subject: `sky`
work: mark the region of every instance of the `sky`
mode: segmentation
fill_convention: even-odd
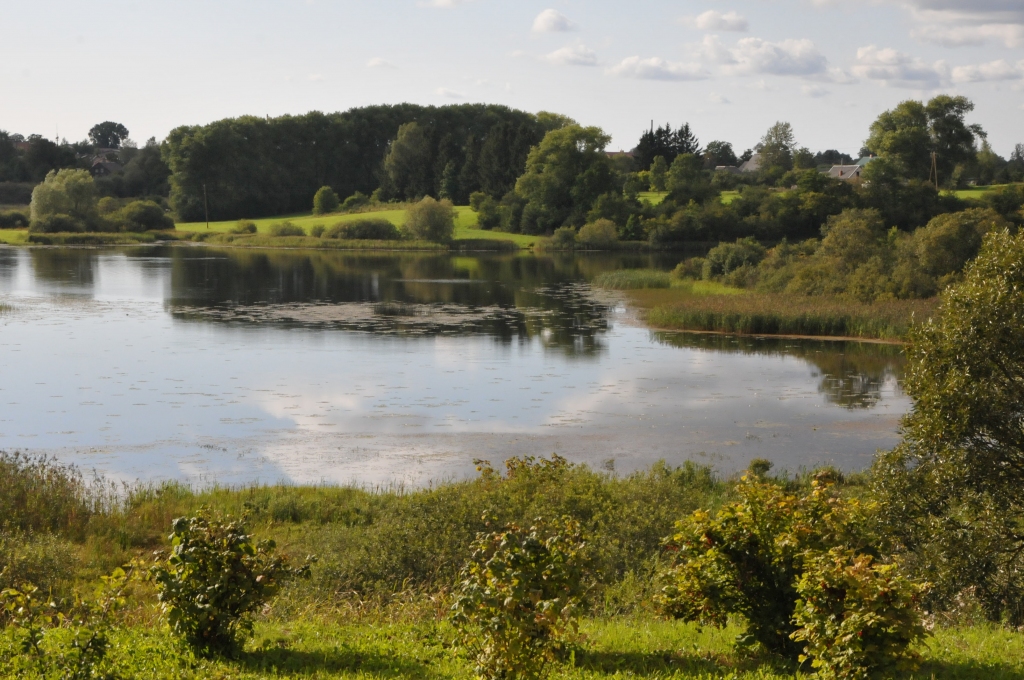
[[[753,146],[771,124],[780,120],[792,123],[798,143],[815,151],[833,148],[856,156],[876,115],[906,99],[924,100],[940,93],[967,95],[977,106],[969,120],[983,125],[995,150],[1006,157],[1024,134],[1024,0],[372,0],[0,0],[4,39],[0,45],[0,130],[81,140],[93,124],[109,119],[125,124],[135,142],[164,138],[171,129],[246,114],[274,116],[400,102],[434,105],[480,102],[561,113],[612,134],[611,150],[630,149],[649,125],[689,123],[700,141],[727,140],[739,151]]]

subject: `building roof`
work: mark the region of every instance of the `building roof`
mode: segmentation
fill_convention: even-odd
[[[855,164],[856,165],[833,165],[827,173],[830,177],[842,180],[846,180],[855,179],[860,177],[863,166]]]
[[[754,153],[751,158],[740,165],[739,170],[740,172],[749,173],[758,172],[760,169],[760,163],[761,157],[759,153]]]

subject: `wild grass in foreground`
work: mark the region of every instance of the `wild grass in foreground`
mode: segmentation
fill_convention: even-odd
[[[286,676],[318,678],[373,678],[473,679],[473,663],[451,649],[456,632],[446,624],[435,620],[405,621],[336,621],[314,617],[260,623],[253,639],[236,659],[201,659],[183,651],[179,643],[155,621],[141,622],[113,632],[108,660],[120,677],[158,680],[214,678],[248,680]],[[804,676],[780,661],[737,653],[731,645],[739,629],[728,627],[722,630],[640,617],[583,620],[578,638],[550,669],[552,678],[570,680],[637,677],[690,679],[780,680]],[[904,677],[914,680],[1024,680],[1024,636],[997,628],[979,627],[939,629],[922,650],[924,659],[920,670]],[[0,634],[0,654],[10,648],[10,636]],[[11,671],[0,670],[0,678],[17,678]]]
[[[594,286],[618,290],[628,290],[658,288],[669,288],[671,284],[671,277],[669,273],[650,269],[627,269],[607,272],[596,275],[592,282]]]
[[[695,284],[693,288],[682,287],[663,290],[636,291],[630,294],[631,300],[644,310],[646,322],[659,329],[702,331],[760,335],[792,335],[846,337],[900,341],[904,339],[912,326],[931,317],[937,308],[937,300],[905,300],[863,303],[833,297],[788,295],[745,292],[736,295],[733,291],[698,291]]]

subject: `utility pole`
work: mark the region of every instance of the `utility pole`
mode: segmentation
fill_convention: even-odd
[[[939,185],[937,163],[937,153],[932,151],[931,156],[932,164],[929,177],[929,181],[933,181],[936,191],[940,190],[939,189]]]
[[[209,222],[208,201],[207,192],[207,186],[204,182],[203,186],[204,192],[204,207],[206,222],[207,229],[209,230],[210,227]]]

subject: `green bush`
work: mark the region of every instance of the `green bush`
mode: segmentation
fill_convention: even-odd
[[[47,533],[31,534],[14,531],[0,530],[0,590],[18,587],[26,583],[31,583],[46,592],[57,594],[63,592],[73,580],[78,561],[73,544],[52,534]]]
[[[134,201],[112,214],[110,220],[117,226],[120,231],[137,232],[165,229],[173,229],[175,224],[172,218],[166,214],[159,205],[151,201]]]
[[[475,212],[479,212],[481,204],[490,196],[484,192],[478,191],[470,194],[469,203],[470,208]]]
[[[411,206],[407,211],[405,229],[416,239],[440,243],[447,243],[452,240],[454,233],[456,212],[451,202],[447,200],[438,201],[428,196]]]
[[[721,243],[709,251],[703,263],[702,278],[706,280],[711,280],[729,273],[746,265],[755,266],[765,257],[766,249],[752,237],[739,239],[734,243]]]
[[[172,524],[172,551],[165,564],[151,569],[162,607],[167,614],[170,628],[196,650],[205,654],[231,653],[237,649],[241,636],[252,632],[252,614],[261,610],[278,591],[282,583],[296,576],[308,576],[309,563],[297,569],[289,568],[287,558],[273,555],[276,547],[273,541],[254,542],[239,522],[224,523],[201,516],[177,518]]]
[[[286,221],[281,223],[276,223],[270,226],[269,231],[270,235],[275,237],[290,236],[306,236],[305,231],[299,226],[289,221]]]
[[[500,204],[494,199],[490,197],[486,197],[480,204],[478,212],[478,218],[477,223],[479,228],[489,230],[499,226],[502,218],[500,208]]]
[[[84,598],[76,593],[72,601],[59,601],[30,584],[4,590],[0,595],[10,634],[15,639],[17,654],[12,658],[4,659],[6,667],[13,671],[15,677],[56,678],[63,680],[89,680],[112,679],[116,677],[106,660],[110,632],[114,624],[114,613],[126,604],[125,590],[129,582],[129,575],[121,568],[102,578],[92,598]]]
[[[722,627],[730,616],[738,616],[746,628],[738,643],[747,646],[758,645],[771,652],[796,660],[802,650],[792,636],[798,630],[793,616],[799,601],[797,586],[806,569],[806,562],[815,552],[838,547],[857,552],[869,552],[870,538],[867,534],[864,508],[857,502],[842,500],[824,476],[814,481],[811,493],[802,497],[785,491],[780,485],[755,476],[745,477],[735,490],[741,499],[722,508],[714,518],[708,510],[700,510],[676,524],[676,533],[665,542],[673,563],[661,576],[667,583],[657,599],[664,612],[672,617]]]
[[[322,215],[337,212],[340,205],[340,201],[336,192],[330,186],[322,186],[316,193],[313,200],[313,215]]]
[[[705,258],[696,257],[694,258],[689,258],[677,264],[672,273],[672,277],[676,279],[701,279],[703,276],[703,270],[705,262]]]
[[[254,222],[247,220],[239,220],[234,227],[231,228],[228,233],[235,234],[253,234],[257,233],[257,226]]]
[[[8,211],[6,212],[0,212],[0,229],[16,229],[27,228],[29,225],[29,219],[24,213],[16,211]]]
[[[341,206],[342,210],[348,211],[355,210],[368,204],[371,202],[371,198],[360,192],[356,191],[355,193],[345,199]]]
[[[592,249],[610,249],[614,248],[618,241],[617,229],[614,223],[610,220],[602,218],[590,223],[584,225],[580,230],[577,236],[577,241],[582,247]]]
[[[30,227],[30,232],[35,233],[74,233],[87,231],[87,225],[83,220],[64,214],[50,214],[33,221]]]
[[[55,459],[0,451],[0,529],[30,533],[52,532],[77,538],[81,536],[97,508],[94,495],[77,468],[60,464]]]
[[[322,224],[318,224],[311,227],[309,232],[312,237],[316,238],[320,238],[324,235],[326,227]]]
[[[576,244],[576,231],[571,227],[567,226],[556,229],[551,237],[550,246],[555,249],[564,250],[573,250]]]
[[[399,229],[389,221],[381,218],[368,218],[342,222],[334,225],[323,234],[324,238],[355,240],[401,240],[402,235]]]
[[[876,677],[891,677],[895,671],[903,675],[916,669],[918,657],[913,648],[928,636],[917,607],[927,587],[903,576],[896,564],[874,564],[872,557],[841,548],[834,548],[808,559],[805,571],[797,584],[797,592],[800,598],[794,614],[794,622],[799,627],[792,637],[796,641],[806,643],[801,660],[811,659],[818,677],[828,680],[857,680]]]
[[[452,622],[462,630],[462,643],[475,657],[477,675],[489,679],[527,679],[541,677],[545,666],[555,660],[567,633],[577,631],[577,620],[584,591],[584,552],[587,546],[577,521],[568,519],[548,524],[539,519],[528,529],[513,523],[501,530],[479,534],[472,547],[473,553],[463,571],[452,611]]]

